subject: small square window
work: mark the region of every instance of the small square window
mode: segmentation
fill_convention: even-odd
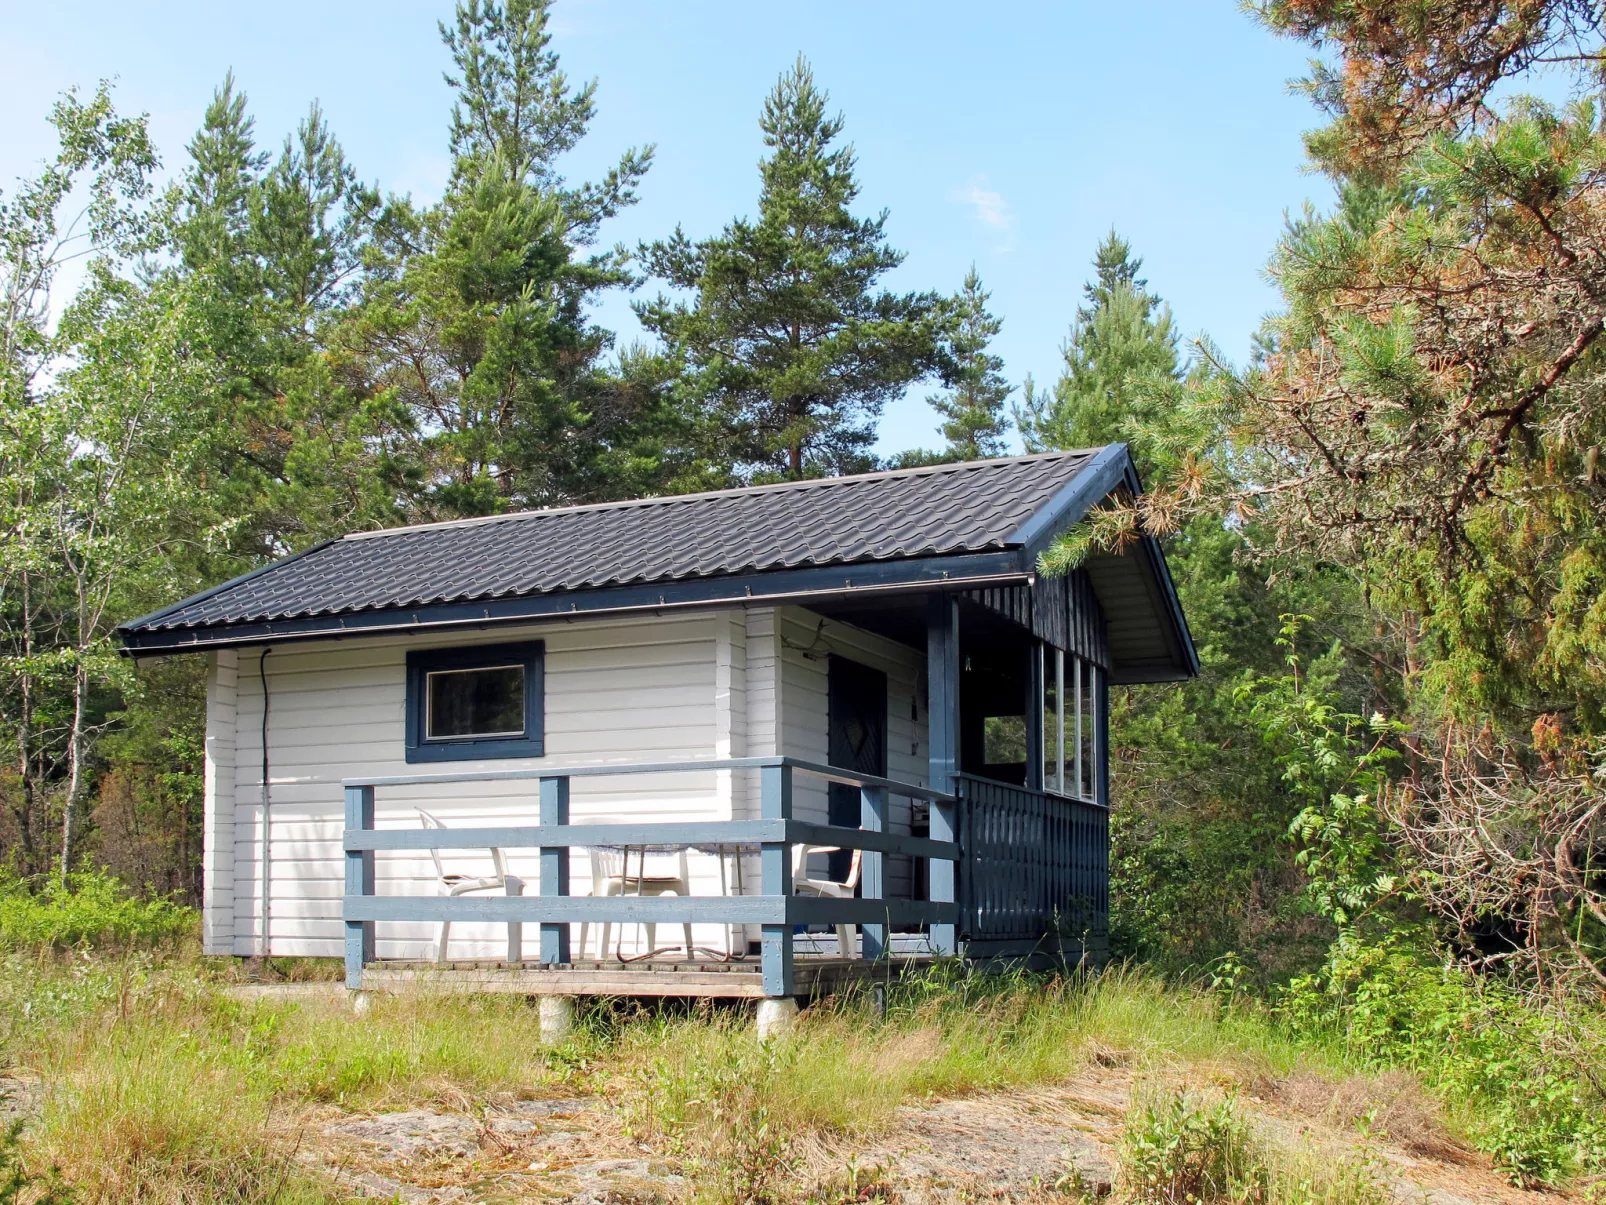
[[[543,756],[543,648],[540,641],[515,644],[410,651],[407,658],[407,760],[411,762]]]

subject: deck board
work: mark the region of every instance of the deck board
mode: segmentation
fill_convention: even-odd
[[[673,997],[756,999],[766,996],[759,960],[752,958],[736,962],[650,962],[626,965],[591,961],[557,967],[486,962],[445,964],[388,962],[372,964],[364,971],[364,990],[399,992],[412,991],[473,994],[486,993],[541,995]],[[796,959],[794,984],[799,995],[821,995],[854,983],[900,977],[931,964],[931,956],[900,956],[882,961],[803,956]]]

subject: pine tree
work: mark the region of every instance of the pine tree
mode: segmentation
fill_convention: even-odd
[[[649,273],[696,296],[684,302],[661,297],[637,307],[641,321],[687,364],[683,390],[731,450],[735,474],[753,479],[793,479],[869,468],[876,422],[887,400],[939,366],[945,313],[943,301],[932,293],[895,294],[875,287],[904,257],[886,243],[886,211],[872,218],[857,218],[850,209],[859,195],[853,147],[838,144],[844,119],[827,115],[828,97],[801,56],[765,100],[760,125],[769,154],[762,162],[758,219],[735,219],[717,236],[694,244],[678,229],[670,239],[640,248]]]
[[[1008,427],[1003,407],[1013,388],[1003,376],[1003,360],[986,349],[1003,325],[986,307],[990,294],[982,288],[980,278],[973,264],[952,307],[953,327],[947,349],[952,364],[948,371],[949,387],[944,393],[928,396],[927,401],[945,420],[939,428],[948,445],[931,460],[960,461],[1000,456],[1005,452],[1004,435]]]
[[[247,98],[230,73],[216,91],[190,147],[176,238],[183,272],[205,289],[211,346],[229,381],[227,400],[216,416],[215,463],[206,471],[211,490],[232,534],[221,563],[200,567],[199,577],[215,577],[369,520],[386,511],[366,446],[376,432],[364,413],[366,399],[333,377],[320,334],[348,304],[383,206],[376,190],[360,182],[315,104],[276,158],[256,149]]]
[[[1095,256],[1095,276],[1084,288],[1086,298],[1062,351],[1064,370],[1050,391],[1036,391],[1029,382],[1016,417],[1029,450],[1089,447],[1120,441],[1142,444],[1140,432],[1157,404],[1163,405],[1180,376],[1181,364],[1169,307],[1147,291],[1147,282],[1138,277],[1142,260],[1133,258],[1129,245],[1111,230]],[[1143,447],[1133,447],[1141,466]]]
[[[556,159],[582,139],[594,114],[594,84],[573,90],[549,48],[548,5],[544,0],[464,1],[441,35],[455,66],[447,81],[458,92],[449,133],[455,168],[442,202],[422,210],[396,205],[359,305],[337,335],[336,356],[343,378],[386,408],[383,473],[408,514],[426,520],[611,496],[641,488],[645,460],[638,421],[654,419],[660,396],[605,372],[601,362],[613,335],[588,321],[587,306],[601,289],[630,281],[622,253],[585,254],[603,220],[632,202],[652,149],[628,150],[599,183],[571,187],[557,169]]]
[[[247,96],[237,90],[232,70],[213,94],[201,127],[187,148],[192,161],[183,186],[185,218],[178,235],[180,253],[187,268],[215,267],[228,272],[244,269],[253,191],[270,156],[254,148],[254,121],[247,112]]]

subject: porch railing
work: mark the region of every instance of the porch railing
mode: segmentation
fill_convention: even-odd
[[[490,922],[510,925],[509,961],[522,962],[522,925],[537,924],[540,931],[540,964],[556,967],[570,963],[569,931],[571,923],[748,924],[761,926],[761,974],[766,995],[793,995],[793,930],[799,924],[861,925],[863,957],[873,959],[890,955],[889,926],[928,925],[934,950],[953,954],[959,910],[952,884],[960,847],[953,842],[887,832],[887,798],[894,795],[929,801],[936,833],[954,833],[957,796],[912,784],[779,756],[555,769],[491,771],[346,779],[345,784],[345,889],[343,909],[347,987],[360,991],[365,967],[374,960],[376,922]],[[587,846],[648,846],[682,848],[697,845],[759,849],[762,894],[749,896],[572,896],[569,878],[570,850]],[[745,821],[571,824],[569,787],[573,778],[718,771],[751,769],[760,775],[761,819]],[[539,895],[494,897],[377,896],[375,853],[384,850],[485,849],[539,848]],[[439,829],[375,829],[376,794],[389,787],[503,782],[530,779],[538,782],[538,825]],[[835,899],[792,895],[792,848],[799,843],[862,850],[860,898]],[[793,818],[793,777],[799,774],[860,788],[862,828],[828,826]],[[932,859],[928,900],[886,898],[886,855]]]
[[[972,954],[1023,955],[1053,943],[1058,954],[1064,942],[1104,942],[1108,911],[1108,812],[1100,805],[963,774],[958,785],[962,799],[960,837],[963,859],[959,869],[961,924]]]

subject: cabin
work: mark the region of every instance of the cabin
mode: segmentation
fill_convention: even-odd
[[[1108,847],[1107,691],[1112,684],[1173,681],[1197,673],[1197,658],[1160,546],[1146,537],[1057,578],[1038,572],[1038,554],[1107,497],[1141,490],[1124,445],[350,533],[120,626],[122,648],[137,659],[199,652],[209,659],[205,761],[204,944],[209,954],[344,957],[353,990],[413,980],[542,994],[794,997],[942,957],[1075,963],[1106,951]]]

